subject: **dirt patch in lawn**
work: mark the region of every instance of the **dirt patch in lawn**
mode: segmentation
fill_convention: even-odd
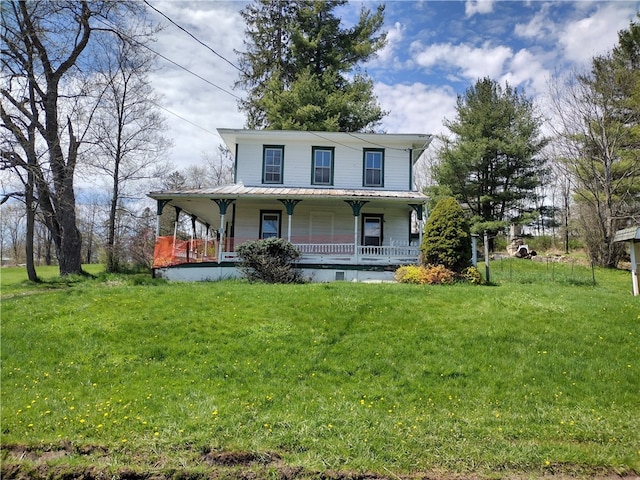
[[[125,466],[119,461],[115,461],[106,447],[90,445],[78,446],[65,442],[53,446],[2,445],[2,459],[0,471],[0,478],[22,480],[196,480],[481,480],[489,478],[499,478],[517,480],[536,478],[551,480],[589,479],[600,480],[640,480],[640,475],[633,473],[618,473],[604,470],[590,471],[574,466],[559,465],[541,472],[523,472],[478,474],[472,473],[462,474],[436,471],[415,473],[410,475],[397,475],[390,471],[379,473],[328,470],[324,471],[311,471],[298,467],[287,465],[276,452],[206,451],[193,456],[190,464],[183,463],[180,467],[168,466],[163,462],[136,454],[136,465]]]

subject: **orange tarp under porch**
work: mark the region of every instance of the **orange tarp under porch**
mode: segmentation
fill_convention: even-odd
[[[218,242],[212,239],[208,240],[197,239],[189,240],[178,240],[171,236],[163,236],[157,238],[155,243],[153,268],[158,268],[188,263],[208,262],[217,260],[217,254]]]

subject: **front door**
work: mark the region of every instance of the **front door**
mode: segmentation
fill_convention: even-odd
[[[383,239],[383,215],[363,215],[362,244],[365,246],[381,246]]]

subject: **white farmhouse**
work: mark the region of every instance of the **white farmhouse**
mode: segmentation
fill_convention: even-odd
[[[391,279],[396,266],[417,262],[419,253],[419,238],[422,228],[425,196],[415,188],[413,174],[415,164],[433,138],[425,134],[383,134],[228,129],[217,129],[230,151],[235,153],[234,184],[195,190],[157,191],[148,195],[157,201],[159,216],[166,208],[174,208],[177,215],[188,215],[193,222],[192,240],[180,242],[174,237],[157,237],[154,274],[172,280],[212,280],[237,277],[235,247],[246,241],[271,237],[285,238],[297,246],[303,254],[298,266],[313,281]],[[196,223],[207,226],[203,238],[196,238]]]

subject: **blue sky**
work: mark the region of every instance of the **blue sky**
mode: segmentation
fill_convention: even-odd
[[[640,8],[640,2],[618,1],[462,1],[386,1],[384,30],[388,32],[388,43],[376,58],[363,67],[373,79],[375,92],[381,105],[389,113],[380,127],[390,133],[444,133],[443,120],[455,118],[455,98],[484,76],[520,88],[539,105],[542,113],[547,115],[545,104],[551,78],[588,68],[591,57],[610,51],[617,42],[617,32],[628,27]],[[244,117],[237,107],[236,97],[242,97],[244,92],[231,89],[238,73],[234,68],[165,20],[167,26],[159,36],[155,49],[164,56],[206,79],[208,83],[169,62],[160,59],[162,69],[154,75],[154,87],[163,97],[161,102],[170,128],[166,134],[174,140],[174,147],[170,155],[177,167],[201,163],[203,154],[215,152],[220,141],[215,128],[243,128]],[[227,59],[236,63],[235,50],[243,50],[244,26],[239,13],[247,2],[149,0],[151,4]],[[354,21],[362,5],[374,9],[378,2],[352,2],[341,10],[345,25]],[[213,83],[234,95],[224,92],[210,84]],[[155,13],[153,19],[164,20]]]

